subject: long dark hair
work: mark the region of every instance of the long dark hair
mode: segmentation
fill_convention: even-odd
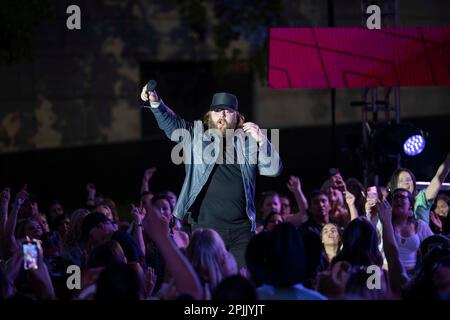
[[[171,219],[169,223],[169,228],[171,233],[173,233],[173,228],[175,227],[176,223],[176,219],[173,215],[173,212],[174,208],[171,203],[170,198],[164,193],[157,193],[152,199],[152,204],[155,205],[158,200],[163,200],[167,201],[171,209],[171,213],[172,215]]]
[[[395,170],[391,177],[389,182],[387,186],[388,192],[392,194],[397,188],[399,175],[402,173],[400,172],[408,172],[411,177],[413,182],[413,186],[414,192],[413,190],[414,195],[413,193],[414,196],[416,192],[416,179],[412,171],[406,168],[400,168],[396,170]]]
[[[271,218],[275,215],[280,215],[281,219],[282,217],[282,222],[284,222],[284,218],[281,215],[281,213],[277,213],[273,211],[271,212],[270,212],[264,220],[264,225],[263,223],[264,229],[265,231],[269,223]]]
[[[306,261],[306,257],[303,240],[299,235],[295,227],[291,224],[286,222],[276,225],[272,232],[265,231],[258,234],[251,238],[246,250],[246,261],[248,269],[252,275],[252,279],[256,285],[267,284],[277,287],[289,287],[299,283],[303,283],[307,276]]]
[[[97,288],[94,300],[139,300],[142,287],[138,274],[132,267],[133,266],[123,263],[112,263],[114,264],[107,265],[100,275],[97,281]]]
[[[355,197],[355,205],[358,212],[358,215],[364,215],[365,211],[366,194],[366,189],[361,182],[357,179],[353,177],[349,177],[346,181],[347,190],[352,193]]]
[[[434,235],[428,238],[422,242],[421,247],[422,264],[421,264],[420,268],[412,280],[407,284],[402,293],[402,298],[405,300],[438,300],[443,298],[439,296],[439,291],[436,285],[435,272],[441,267],[450,268],[450,245],[445,237]],[[426,242],[433,247],[428,249],[427,252],[422,252],[424,242]],[[442,240],[438,239],[441,237]]]
[[[359,217],[350,222],[350,223],[345,230],[342,237],[342,249],[332,261],[333,264],[339,261],[346,261],[353,265],[363,265],[367,266],[372,265],[376,265],[380,267],[383,265],[383,258],[381,253],[378,248],[378,238],[377,233],[374,227],[368,219],[364,217]]]
[[[442,233],[448,237],[450,237],[450,211],[445,218],[443,222],[442,231]],[[450,208],[450,197],[449,197],[445,194],[439,194],[436,199],[436,205],[438,200],[441,200],[447,203],[447,207],[448,205]]]
[[[401,188],[396,188],[392,193],[392,194],[394,198],[394,194],[399,192],[403,192],[407,193],[409,202],[411,207],[411,212],[415,211],[414,210],[415,199],[413,195],[407,189]],[[410,225],[411,224],[417,223],[416,219],[414,218],[414,214],[409,215],[407,221]],[[396,215],[393,214],[392,217],[392,218],[393,223],[396,219]]]

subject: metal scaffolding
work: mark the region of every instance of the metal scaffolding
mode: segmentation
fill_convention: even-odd
[[[351,103],[352,106],[361,106],[361,110],[363,153],[363,175],[364,185],[379,185],[379,176],[374,170],[372,163],[371,155],[368,151],[370,147],[370,136],[372,128],[381,123],[391,123],[400,124],[400,87],[386,87],[376,88],[363,88],[361,91],[361,101],[356,101]],[[361,0],[361,22],[363,27],[366,27],[367,20],[370,15],[366,13],[368,6],[373,5],[379,6],[381,10],[381,28],[397,27],[399,24],[399,13],[398,0]],[[395,155],[397,167],[400,167],[401,159],[401,152]]]

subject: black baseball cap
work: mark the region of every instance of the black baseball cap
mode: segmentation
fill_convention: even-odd
[[[109,222],[111,221],[105,216],[105,214],[98,212],[93,212],[89,214],[84,218],[84,219],[81,226],[81,240],[86,241],[88,240],[90,232],[93,228],[97,227],[100,223]]]
[[[236,96],[232,94],[224,92],[220,92],[222,93],[215,93],[213,96],[212,102],[210,106],[210,110],[223,109],[228,109],[232,111],[237,111],[238,109],[238,101]]]

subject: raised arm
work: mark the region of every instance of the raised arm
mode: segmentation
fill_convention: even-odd
[[[95,203],[96,189],[94,184],[90,183],[89,182],[86,186],[86,190],[88,194],[87,198],[86,203],[87,208],[92,209],[95,207]]]
[[[389,279],[392,292],[399,298],[402,288],[409,280],[404,267],[400,261],[398,248],[395,237],[392,222],[392,209],[389,203],[385,200],[384,202],[377,204],[378,210],[378,215],[381,221],[383,229],[382,233],[383,239],[383,245],[384,251],[388,265]]]
[[[337,173],[331,177],[334,187],[341,191],[345,198],[345,200],[349,210],[351,220],[353,220],[359,216],[358,211],[355,204],[355,195],[348,191],[347,188],[346,184],[341,174]]]
[[[142,227],[142,222],[145,216],[144,208],[142,207],[136,207],[133,203],[132,206],[132,214],[134,218],[134,227],[133,234],[135,239],[139,245],[140,248],[144,255],[146,254],[145,242],[144,241]]]
[[[55,300],[56,298],[55,292],[46,263],[44,261],[44,256],[43,251],[40,240],[32,239],[37,242],[39,251],[37,262],[39,268],[35,269],[29,270],[29,278],[35,295],[38,300]]]
[[[10,197],[10,190],[9,188],[5,188],[0,195],[0,259],[4,258],[5,256],[4,249],[4,237],[6,226],[6,225],[8,218],[8,213]]]
[[[423,191],[425,192],[420,192],[416,198],[414,210],[414,215],[416,219],[423,220],[429,226],[430,215],[430,211],[432,204],[440,189],[443,183],[447,177],[450,171],[450,152],[446,158],[444,162],[439,166],[437,171],[435,175],[432,179],[429,186]]]
[[[10,214],[7,221],[4,234],[5,250],[7,252],[13,252],[17,247],[15,236],[15,232],[17,221],[19,211],[21,207],[24,203],[27,197],[26,189],[27,185],[26,184],[16,196],[14,204]]]
[[[164,220],[149,203],[145,204],[146,214],[143,223],[144,231],[155,243],[163,256],[169,274],[173,277],[176,288],[179,294],[187,294],[191,296],[195,299],[200,299],[202,293],[202,289],[197,275],[189,262],[176,246],[174,242],[170,238],[168,221]]]
[[[301,187],[301,183],[299,177],[291,176],[287,184],[287,187],[290,192],[292,192],[296,201],[297,205],[299,211],[293,215],[291,215],[285,218],[285,221],[289,222],[293,224],[297,227],[301,225],[305,220],[307,213],[308,205],[307,200],[303,192]]]
[[[431,181],[429,186],[426,188],[425,193],[427,200],[431,202],[435,199],[441,187],[448,175],[450,171],[450,153],[448,153],[446,158],[444,162],[440,165],[435,175]]]
[[[9,188],[5,188],[0,195],[0,236],[1,234],[2,236],[5,229],[6,223],[8,219],[8,213],[10,197],[10,190]]]
[[[288,190],[292,192],[294,196],[300,213],[302,214],[306,214],[306,210],[308,209],[308,203],[306,198],[303,192],[301,187],[301,183],[299,177],[295,176],[291,176],[287,185]]]
[[[349,209],[351,220],[352,220],[356,219],[359,215],[357,209],[355,205],[355,197],[351,192],[347,191],[344,192],[345,200]]]
[[[183,119],[176,114],[168,107],[164,103],[157,95],[156,91],[153,91],[149,94],[147,91],[147,85],[143,87],[141,94],[141,100],[144,101],[144,107],[150,109],[153,113],[160,129],[164,131],[167,137],[173,141],[178,142],[179,136],[191,135],[193,128],[193,124]],[[184,129],[184,132],[181,134],[173,136],[174,131],[179,129]]]
[[[151,179],[156,170],[157,169],[153,167],[146,170],[145,171],[142,179],[141,190],[141,195],[147,192],[149,192],[149,182]]]

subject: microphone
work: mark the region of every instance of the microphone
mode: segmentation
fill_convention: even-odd
[[[147,92],[149,92],[149,93],[155,90],[157,86],[157,82],[154,80],[150,80],[147,84]]]
[[[147,82],[146,88],[147,92],[150,97],[151,92],[153,92],[157,86],[157,82],[155,80],[151,80]],[[151,106],[150,100],[148,100],[144,103],[143,108],[150,108]]]

